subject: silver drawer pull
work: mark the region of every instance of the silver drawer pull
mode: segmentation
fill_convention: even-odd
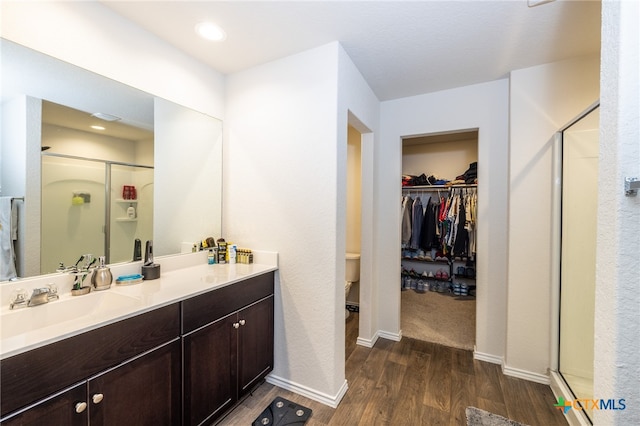
[[[99,393],[98,394],[94,394],[92,397],[92,400],[94,404],[98,404],[103,400],[104,396],[103,394]]]
[[[246,321],[243,319],[242,318],[239,322],[240,325],[243,326],[245,325]]]
[[[236,329],[237,329],[241,326],[240,325],[238,322],[234,322],[236,323],[233,323],[233,327]]]
[[[81,413],[86,410],[87,406],[87,403],[85,402],[77,402],[75,406],[75,412],[77,413]]]

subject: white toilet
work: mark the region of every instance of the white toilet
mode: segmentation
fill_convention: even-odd
[[[345,301],[348,296],[350,290],[353,283],[359,281],[360,265],[360,253],[346,253],[346,262],[345,285]],[[349,318],[348,317],[350,313],[346,308],[345,318]]]

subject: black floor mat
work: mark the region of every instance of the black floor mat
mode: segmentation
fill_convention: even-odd
[[[256,419],[251,425],[255,426],[299,426],[304,425],[311,415],[313,410],[297,404],[280,397],[276,397],[273,401]]]

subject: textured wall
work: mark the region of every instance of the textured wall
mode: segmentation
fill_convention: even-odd
[[[599,77],[598,56],[590,56],[513,71],[510,78],[510,165],[509,190],[508,301],[506,365],[515,375],[532,373],[531,379],[543,381],[550,365],[551,235],[552,145],[551,139],[554,133],[596,101],[599,95]]]
[[[379,283],[379,299],[385,303],[380,308],[380,329],[392,333],[400,332],[400,260],[399,256],[400,238],[401,163],[402,164],[401,137],[457,130],[479,129],[478,152],[478,237],[476,351],[498,362],[502,358],[504,349],[506,298],[506,242],[507,238],[506,219],[507,208],[508,98],[508,80],[499,80],[492,82],[391,101],[383,102],[381,108],[381,140],[376,158],[376,179],[378,186],[376,234],[381,243],[378,249],[380,254],[377,272]]]
[[[224,142],[224,237],[241,245],[279,252],[279,271],[277,275],[275,318],[275,362],[273,375],[328,395],[335,395],[344,380],[344,370],[338,372],[334,364],[341,337],[336,334],[335,323],[344,312],[336,304],[337,282],[344,283],[337,272],[337,261],[343,258],[344,242],[339,256],[336,247],[336,204],[337,170],[336,151],[337,45],[329,45],[228,76],[227,103]]]
[[[595,412],[595,424],[618,425],[640,424],[640,359],[638,345],[640,338],[639,308],[640,304],[640,263],[637,258],[640,251],[640,197],[624,197],[623,181],[626,176],[640,177],[640,58],[640,36],[638,24],[640,20],[640,6],[638,2],[603,1],[602,32],[600,166],[599,206],[603,206],[598,215],[597,259],[596,274],[595,359],[594,389],[596,398],[625,398],[627,408],[621,411],[601,410]]]

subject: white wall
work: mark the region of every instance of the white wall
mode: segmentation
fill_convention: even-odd
[[[546,382],[550,364],[551,314],[551,251],[552,137],[554,133],[596,101],[599,96],[599,56],[590,56],[513,71],[510,77],[509,219],[508,268],[508,304],[505,373],[542,382]]]
[[[147,92],[218,118],[223,118],[224,106],[224,75],[201,63],[118,15],[98,2],[38,2],[2,1],[0,5],[0,33],[2,37],[33,49]]]
[[[508,132],[508,80],[491,82],[381,103],[381,141],[376,157],[376,177],[378,197],[376,205],[377,216],[375,233],[380,244],[378,248],[376,273],[379,280],[379,299],[386,301],[380,308],[380,329],[392,334],[400,332],[400,215],[402,154],[401,143],[403,137],[458,130],[479,129],[478,152],[478,235],[476,357],[500,363],[504,354],[506,318],[506,253],[507,230],[505,225],[507,212]]]
[[[602,1],[602,12],[601,111],[599,190],[599,204],[607,207],[599,210],[596,263],[595,369],[594,386],[597,398],[626,398],[627,404],[624,411],[602,410],[595,411],[595,424],[620,425],[640,424],[640,387],[637,382],[640,375],[640,358],[637,353],[640,339],[640,324],[638,320],[640,263],[637,258],[640,251],[640,197],[625,197],[621,186],[626,176],[640,177],[640,82],[640,36],[638,23],[640,19],[640,6],[638,2]]]
[[[349,253],[360,253],[361,247],[361,235],[362,225],[361,216],[362,212],[361,203],[362,171],[361,162],[362,152],[361,154],[362,136],[353,126],[348,126],[347,157],[347,177],[346,181],[347,189],[347,202],[346,207],[347,211],[346,238],[346,251]],[[358,303],[360,290],[359,281],[352,284],[349,294],[346,297],[347,301],[353,303]]]
[[[373,127],[377,121],[375,98],[367,88],[359,74],[355,75],[337,42],[228,76],[224,144],[224,237],[245,246],[279,251],[279,270],[276,276],[275,341],[275,365],[270,381],[334,406],[346,391],[344,369],[344,255],[346,247],[346,167],[348,111],[352,111]],[[349,92],[338,92],[348,84]]]
[[[424,174],[431,175],[448,180],[453,180],[458,176],[463,174],[469,167],[470,163],[477,161],[478,155],[477,139],[472,140],[440,142],[436,143],[409,144],[405,143],[403,147],[402,174],[418,175]]]
[[[361,205],[360,198],[362,181],[361,172],[361,135],[353,126],[348,126],[348,142],[347,165],[347,217],[346,240],[346,248],[347,252],[352,252],[359,253],[361,248]]]
[[[344,218],[346,209],[346,158],[347,124],[353,127],[361,133],[361,222],[359,302],[360,313],[359,318],[359,332],[358,343],[369,347],[374,343],[379,330],[378,325],[379,312],[378,291],[379,282],[374,266],[378,259],[378,247],[380,243],[376,238],[374,224],[377,213],[375,209],[376,184],[374,156],[379,139],[380,104],[377,98],[341,45],[338,52],[339,67],[338,84],[338,205],[338,218]],[[343,250],[346,222],[344,226],[339,219],[337,232],[337,250]],[[345,261],[339,261],[338,277],[344,277]],[[340,321],[336,324],[344,342],[344,321]],[[338,290],[337,300],[342,303],[344,291]],[[344,352],[342,355],[336,362],[344,362]]]
[[[153,203],[154,209],[153,224],[155,244],[154,253],[158,255],[176,254],[181,251],[181,243],[194,243],[209,237],[219,239],[221,230],[222,174],[222,122],[211,117],[157,97],[154,103],[154,182]]]
[[[321,47],[228,76],[226,117],[224,139],[224,163],[223,236],[243,246],[279,251],[279,270],[276,276],[275,336],[275,361],[273,375],[293,387],[307,388],[330,401],[336,399],[344,382],[344,372],[335,363],[343,338],[335,328],[340,316],[344,317],[344,308],[339,310],[335,299],[338,280],[337,263],[344,256],[344,241],[341,253],[336,249],[337,147],[337,43]]]

